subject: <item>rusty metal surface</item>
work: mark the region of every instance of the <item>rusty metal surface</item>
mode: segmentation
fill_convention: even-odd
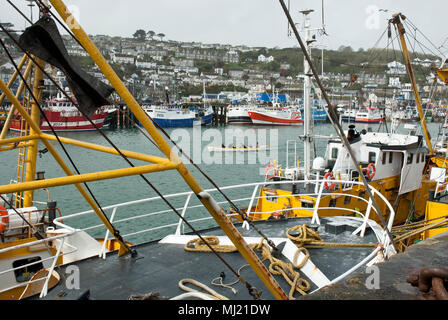
[[[427,267],[418,269],[411,272],[405,280],[413,286],[417,287],[423,293],[415,298],[417,299],[430,300],[448,300],[448,294],[445,283],[448,279],[448,267]]]

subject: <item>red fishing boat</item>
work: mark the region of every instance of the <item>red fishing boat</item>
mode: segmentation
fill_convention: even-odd
[[[46,117],[55,131],[59,132],[64,131],[91,131],[96,130],[95,126],[100,129],[103,128],[105,119],[108,114],[107,108],[106,106],[102,107],[93,113],[90,117],[91,122],[82,115],[74,104],[61,93],[58,93],[57,97],[46,101],[43,110]],[[16,111],[14,118],[11,122],[10,126],[10,130],[15,131],[21,131],[21,116]],[[40,129],[43,131],[51,131],[49,124],[43,116],[41,116],[40,125]]]
[[[303,123],[302,117],[300,112],[288,107],[279,107],[276,106],[272,107],[266,107],[260,110],[253,110],[248,112],[251,119],[254,124],[277,125],[299,125]]]

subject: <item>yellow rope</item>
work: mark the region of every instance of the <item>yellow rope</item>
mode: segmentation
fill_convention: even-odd
[[[300,269],[305,264],[309,257],[308,251],[304,248],[299,248],[294,257],[294,265],[276,258],[272,256],[269,246],[263,242],[265,238],[261,238],[260,243],[248,245],[254,250],[261,250],[263,260],[269,260],[270,264],[268,268],[273,275],[282,275],[285,280],[291,287],[289,294],[289,299],[294,300],[294,294],[296,290],[298,292],[304,296],[310,288],[309,282],[301,277],[299,271],[293,269]],[[215,236],[207,236],[203,239],[216,251],[226,253],[238,251],[233,245],[219,245],[219,239]],[[184,246],[184,250],[191,252],[211,252],[211,249],[199,238],[191,240]],[[297,265],[297,257],[300,252],[305,252],[305,257],[301,263]]]
[[[308,225],[304,224],[302,225],[298,225],[291,228],[286,231],[286,234],[289,239],[295,243],[297,247],[317,248],[332,247],[373,247],[377,244],[367,243],[346,243],[326,242],[322,240],[317,231],[312,230]],[[294,231],[298,231],[299,233],[296,237],[290,234]]]

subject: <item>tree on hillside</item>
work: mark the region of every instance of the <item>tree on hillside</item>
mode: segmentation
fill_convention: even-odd
[[[152,41],[154,36],[155,36],[155,32],[151,30],[146,33],[147,37],[151,39]]]
[[[144,30],[140,29],[138,29],[133,35],[134,38],[138,40],[142,41],[146,39],[146,32]]]
[[[345,52],[353,52],[353,49],[349,46],[345,46],[341,45],[338,49],[338,51]]]
[[[165,36],[165,34],[161,33],[160,33],[156,35],[158,36],[156,37],[159,37],[162,42],[163,40],[163,39]]]

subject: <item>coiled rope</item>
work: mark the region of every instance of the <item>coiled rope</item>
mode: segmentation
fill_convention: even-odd
[[[309,254],[305,248],[298,248],[294,256],[293,263],[286,262],[274,257],[271,252],[270,247],[264,243],[264,238],[261,238],[261,241],[257,244],[250,244],[251,249],[257,251],[261,251],[263,260],[269,260],[270,264],[268,268],[273,275],[281,275],[290,286],[289,299],[294,300],[294,294],[296,291],[305,296],[311,287],[308,281],[302,278],[299,271],[294,269],[300,269],[307,261],[309,257]],[[232,245],[220,245],[218,237],[214,236],[207,236],[203,238],[215,251],[225,253],[235,252],[238,250]],[[189,241],[184,247],[185,250],[191,252],[211,252],[210,248],[201,239],[197,238]],[[298,265],[297,260],[299,253],[305,251],[305,257]],[[202,289],[207,286],[201,284]],[[235,282],[231,284],[232,286],[238,282]],[[224,285],[227,287],[230,285]]]

